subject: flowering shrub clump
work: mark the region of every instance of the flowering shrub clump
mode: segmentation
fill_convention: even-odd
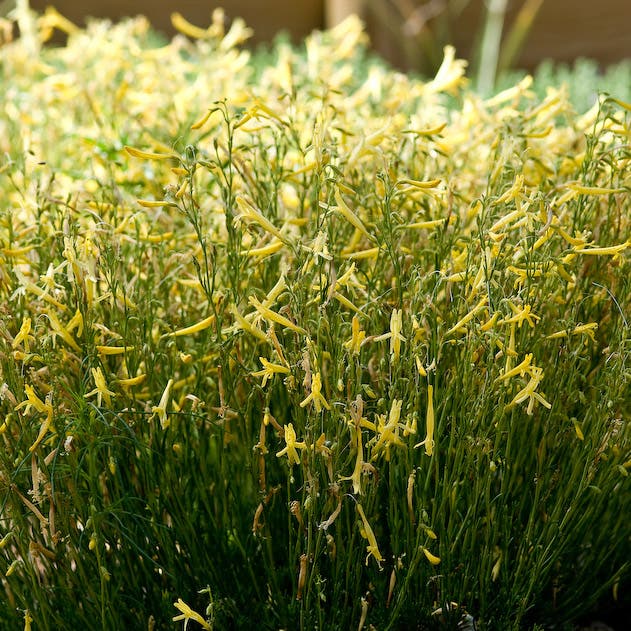
[[[442,628],[466,615],[492,630],[570,620],[628,587],[630,548],[629,317],[631,265],[631,105],[609,96],[581,115],[572,110],[561,85],[535,100],[529,78],[485,101],[466,89],[465,65],[449,47],[437,76],[428,82],[401,75],[365,58],[365,36],[356,18],[308,38],[299,50],[280,43],[266,63],[254,63],[242,45],[251,32],[239,19],[226,29],[220,10],[206,29],[172,16],[182,35],[158,45],[142,17],[115,25],[98,21],[81,30],[52,10],[39,17],[20,4],[14,15],[21,36],[12,40],[13,21],[3,23],[0,94],[0,368],[1,372],[0,531],[0,628],[67,629],[163,628],[178,621],[204,628],[398,629]],[[53,28],[69,35],[62,48],[43,45]]]

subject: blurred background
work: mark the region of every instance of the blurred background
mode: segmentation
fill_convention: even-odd
[[[430,74],[435,71],[442,58],[443,45],[453,42],[459,56],[471,60],[472,69],[490,61],[483,58],[489,55],[498,68],[516,67],[531,70],[545,58],[569,63],[579,57],[590,57],[603,67],[631,56],[631,0],[291,0],[230,0],[201,2],[197,0],[159,1],[143,0],[31,0],[31,6],[41,12],[51,3],[66,17],[81,24],[87,15],[116,20],[124,16],[145,14],[156,28],[169,36],[173,34],[170,18],[171,11],[178,11],[191,22],[200,26],[208,26],[212,9],[223,5],[228,19],[240,16],[255,30],[254,44],[271,41],[279,31],[286,31],[295,42],[313,30],[332,26],[351,13],[358,13],[366,23],[374,49],[398,68]]]

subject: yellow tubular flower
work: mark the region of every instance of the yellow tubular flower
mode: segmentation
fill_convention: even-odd
[[[484,307],[488,299],[484,298],[479,301],[477,305],[462,318],[453,326],[447,331],[445,335],[450,335],[456,332],[473,319],[478,311]]]
[[[355,315],[352,320],[352,337],[342,345],[352,354],[359,354],[361,346],[366,336],[366,332],[360,329],[360,325],[359,318]]]
[[[74,351],[80,352],[81,349],[69,331],[61,323],[54,312],[50,311],[46,313],[46,314],[51,324],[54,334],[59,335]]]
[[[353,493],[359,495],[362,493],[361,486],[361,475],[364,462],[363,457],[363,448],[361,430],[361,426],[351,424],[352,430],[356,443],[356,449],[357,447],[355,466],[351,476],[345,477],[341,477],[340,480],[351,480],[353,487]]]
[[[173,621],[177,621],[184,620],[184,628],[186,629],[189,620],[193,620],[199,624],[208,631],[212,631],[212,628],[208,622],[199,614],[193,610],[181,598],[173,605],[181,614],[173,617]]]
[[[552,226],[552,229],[556,231],[567,243],[573,246],[579,247],[584,246],[586,242],[585,238],[579,237],[572,237],[565,231],[561,228],[556,226]]]
[[[357,494],[361,494],[361,475],[364,463],[363,456],[363,450],[361,429],[367,421],[363,415],[363,401],[361,395],[358,395],[355,401],[351,403],[350,408],[351,419],[348,424],[355,439],[357,449],[355,466],[352,475],[348,477],[342,477],[341,480],[351,480],[353,483],[353,492]]]
[[[381,341],[386,339],[390,339],[390,348],[392,359],[393,361],[397,361],[400,355],[401,342],[406,342],[406,338],[402,334],[402,309],[394,309],[391,315],[390,326],[390,332],[374,338],[374,341]]]
[[[625,192],[625,188],[610,188],[602,187],[584,186],[578,182],[574,182],[567,185],[571,190],[575,191],[579,194],[586,195],[606,195]]]
[[[423,189],[427,189],[434,188],[440,184],[441,180],[439,179],[435,179],[427,181],[423,181],[415,180],[405,178],[397,181],[398,182],[394,185],[399,188],[401,185],[423,190]]]
[[[168,406],[170,395],[170,391],[173,385],[173,379],[169,379],[158,405],[152,407],[153,416],[157,415],[160,421],[162,429],[166,429],[169,425],[168,412],[167,408]]]
[[[420,222],[413,223],[406,226],[409,229],[431,229],[439,227],[444,225],[446,220],[444,219],[438,219],[436,220],[432,220]]]
[[[276,457],[281,457],[286,454],[290,465],[299,464],[300,462],[300,457],[297,450],[300,449],[306,449],[306,445],[304,441],[296,441],[296,434],[292,422],[284,426],[284,438],[286,445],[283,449],[276,453]]]
[[[383,558],[379,550],[375,535],[367,519],[360,503],[357,503],[356,507],[362,521],[362,526],[361,533],[364,538],[368,540],[366,563],[367,566],[370,556],[373,556],[380,567]]]
[[[405,444],[399,436],[399,429],[406,427],[399,423],[402,402],[394,398],[390,410],[387,425],[380,422],[377,429],[379,436],[372,449],[373,455],[371,461],[375,459],[381,450],[385,450],[386,461],[390,461],[390,446],[404,446]]]
[[[24,389],[28,399],[17,405],[15,411],[25,406],[27,414],[32,407],[38,412],[47,415],[42,423],[37,437],[34,443],[29,447],[29,451],[33,452],[42,441],[47,433],[52,421],[53,416],[52,397],[50,392],[46,397],[45,403],[36,394],[32,386],[26,384]]]
[[[414,134],[420,136],[431,136],[436,135],[443,131],[447,125],[447,123],[442,123],[434,127],[426,129],[406,129],[401,131],[404,133],[409,133]]]
[[[19,279],[21,288],[25,291],[32,293],[48,303],[53,305],[61,311],[65,311],[68,307],[55,299],[37,285],[27,279],[19,272],[18,268],[14,268],[14,272]]]
[[[529,382],[513,399],[505,408],[508,409],[528,399],[528,405],[526,411],[529,416],[532,415],[535,401],[539,402],[549,410],[552,406],[543,396],[536,392],[536,390],[543,377],[543,369],[533,366],[530,371],[531,377]]]
[[[337,205],[337,209],[348,222],[352,225],[371,241],[374,240],[359,217],[353,212],[343,199],[338,188],[335,193],[335,198]]]
[[[575,252],[579,254],[583,254],[595,256],[603,256],[616,255],[622,252],[628,248],[631,242],[629,241],[618,245],[606,247],[593,247],[589,248],[580,246],[575,247]]]
[[[274,254],[283,248],[285,244],[281,240],[275,239],[269,244],[258,248],[253,248],[240,253],[245,256],[258,257],[263,257],[268,256]]]
[[[178,157],[173,153],[160,153],[141,150],[130,146],[125,146],[124,148],[127,153],[131,156],[136,158],[154,160],[161,160]]]
[[[176,204],[167,200],[151,200],[137,199],[138,204],[143,207],[150,208],[168,206],[175,206]]]
[[[216,110],[210,109],[197,121],[191,125],[190,129],[195,130],[199,129],[204,126],[209,119]],[[184,173],[180,173],[183,175],[187,173],[185,170]]]
[[[338,292],[334,290],[333,296],[338,302],[349,309],[358,313],[361,311],[347,298]]]
[[[26,353],[30,353],[30,341],[34,339],[32,335],[30,335],[31,327],[32,322],[30,317],[28,317],[23,320],[22,324],[18,333],[13,340],[12,344],[12,348],[17,348],[21,344],[22,344]]]
[[[594,342],[595,338],[595,332],[598,328],[598,323],[594,322],[586,324],[577,326],[572,330],[568,334],[568,331],[559,331],[552,334],[546,336],[546,339],[557,339],[575,335],[584,334],[588,335]]]
[[[436,74],[435,78],[424,86],[424,92],[429,94],[441,92],[454,92],[465,80],[464,75],[467,62],[459,59],[455,59],[455,48],[452,46],[444,46],[444,59]]]
[[[508,379],[519,374],[519,375],[524,376],[530,369],[532,359],[533,355],[530,353],[526,355],[524,360],[517,366],[506,372],[500,376],[496,378],[495,382]]]
[[[103,399],[107,407],[111,407],[111,397],[115,396],[114,392],[110,391],[107,386],[101,367],[98,368],[92,368],[91,371],[96,387],[91,391],[83,396],[87,398],[96,395],[98,407],[101,407]]]
[[[351,259],[355,260],[373,258],[379,255],[380,247],[368,248],[370,249],[354,252],[349,252],[345,251],[341,253],[341,258],[347,259]]]
[[[396,310],[395,308],[391,316],[390,329],[391,327],[390,349],[395,361],[398,360],[400,353],[401,342],[405,342],[406,338],[401,334],[402,328],[402,309]]]
[[[490,319],[484,324],[480,326],[480,330],[485,332],[490,330],[494,327],[498,320],[500,315],[499,311],[495,311]]]
[[[275,226],[257,209],[248,201],[240,196],[236,196],[236,202],[242,212],[234,221],[241,221],[246,220],[257,224],[265,231],[274,236],[285,244],[291,244],[290,240]]]
[[[365,290],[365,286],[358,281],[355,276],[356,268],[356,264],[353,262],[347,270],[336,280],[335,285],[335,289],[342,287],[354,286],[361,290]]]
[[[247,332],[256,337],[260,340],[265,342],[269,341],[267,337],[261,330],[256,327],[240,314],[235,306],[233,304],[232,311],[234,316],[237,323],[242,330]]]
[[[288,328],[300,334],[304,335],[308,334],[306,330],[296,325],[288,319],[263,305],[255,297],[250,297],[249,302],[266,320],[277,323],[286,328]]]
[[[104,356],[117,355],[123,354],[134,349],[134,346],[115,346],[97,345],[96,349],[99,354]]]
[[[135,377],[118,379],[117,382],[120,385],[125,388],[135,386],[141,384],[146,378],[147,374],[142,374]]]
[[[258,357],[263,366],[263,370],[252,372],[251,375],[257,377],[263,377],[262,386],[264,387],[269,379],[273,378],[274,374],[278,373],[285,374],[289,374],[290,370],[288,367],[270,362],[270,361],[263,357]]]
[[[31,631],[31,623],[33,622],[33,618],[31,617],[30,612],[27,608],[24,612],[24,631]]]
[[[425,446],[425,454],[432,457],[434,445],[434,437],[435,419],[433,401],[433,385],[428,385],[428,397],[426,419],[426,436],[425,440],[415,445],[415,449],[423,445]]]
[[[531,305],[526,305],[523,307],[518,307],[509,301],[509,305],[514,314],[512,317],[501,320],[500,323],[516,323],[519,328],[525,322],[527,322],[531,328],[534,328],[535,322],[540,319],[540,317],[531,312]]]
[[[40,19],[40,27],[45,31],[55,29],[55,28],[69,35],[71,35],[80,32],[80,28],[62,15],[54,8],[50,6],[46,8],[44,15]]]
[[[47,413],[52,410],[48,401],[45,403],[37,396],[32,386],[25,384],[25,392],[27,396],[27,400],[17,405],[15,408],[17,410],[25,406],[27,414],[32,406],[40,413]]]
[[[323,407],[330,411],[331,407],[324,397],[321,392],[322,384],[320,371],[312,377],[311,391],[309,395],[300,403],[300,407],[305,407],[312,401],[317,412],[320,412]]]
[[[84,327],[83,317],[79,309],[77,309],[74,316],[70,320],[66,326],[66,330],[71,333],[76,327],[77,331],[77,337],[81,337],[83,332],[83,325]]]
[[[421,545],[421,549],[423,552],[428,561],[433,565],[438,565],[441,561],[441,559],[437,556],[433,555],[428,549],[422,546]]]
[[[420,359],[418,355],[415,355],[415,361],[418,372],[421,377],[427,377],[427,372]]]
[[[202,331],[211,326],[215,319],[214,315],[212,315],[194,324],[189,326],[172,332],[165,335],[165,337],[178,337],[188,335]]]

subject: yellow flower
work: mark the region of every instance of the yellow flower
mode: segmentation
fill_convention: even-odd
[[[336,209],[349,223],[370,240],[374,240],[359,217],[353,212],[343,199],[338,188],[335,193],[335,198],[337,205]]]
[[[541,318],[530,311],[532,306],[528,305],[521,307],[516,306],[513,302],[509,301],[509,305],[514,315],[509,318],[502,319],[499,323],[516,323],[518,327],[521,327],[524,322],[527,322],[532,329],[535,325],[535,322]]]
[[[53,335],[59,335],[74,351],[80,352],[81,349],[67,328],[63,326],[54,312],[48,311],[46,314],[51,324],[53,331]],[[73,318],[71,322],[75,319]]]
[[[598,323],[594,322],[576,326],[573,330],[569,331],[559,331],[554,333],[547,336],[546,339],[557,339],[575,335],[584,334],[591,338],[592,341],[595,341],[595,332],[598,327]]]
[[[146,379],[147,375],[145,374],[141,374],[135,377],[117,379],[116,382],[124,388],[127,388],[135,386],[140,384]]]
[[[21,344],[23,344],[24,350],[26,353],[30,353],[30,342],[34,340],[33,336],[30,334],[31,328],[31,319],[32,318],[28,317],[23,320],[22,324],[18,333],[13,340],[12,344],[12,348],[17,348]]]
[[[283,248],[285,244],[281,241],[275,238],[268,245],[257,248],[252,248],[241,252],[241,256],[252,256],[265,257],[273,254],[277,252]]]
[[[456,332],[475,317],[476,313],[484,307],[488,299],[483,298],[462,318],[453,326],[447,331],[445,335],[448,336]]]
[[[81,311],[77,309],[74,316],[71,318],[65,328],[68,332],[72,332],[76,327],[77,331],[77,337],[81,337],[83,332],[83,325],[84,327],[83,317]]]
[[[52,397],[52,393],[47,394],[45,402],[40,399],[36,394],[32,386],[25,384],[25,392],[27,396],[27,400],[17,405],[15,411],[25,406],[27,414],[33,407],[37,412],[47,415],[42,423],[37,437],[34,443],[29,447],[29,451],[33,452],[44,438],[51,424],[53,416]]]
[[[375,535],[366,517],[361,504],[357,503],[356,507],[362,521],[362,527],[360,531],[362,536],[363,537],[368,540],[366,563],[367,566],[370,556],[373,556],[380,567],[383,558],[379,550]]]
[[[438,565],[441,561],[440,557],[436,556],[430,552],[427,548],[421,546],[421,549],[423,552],[428,561],[433,565]]]
[[[212,37],[211,28],[203,29],[194,25],[189,22],[178,12],[173,12],[170,17],[172,26],[177,30],[183,34],[194,39],[202,39]]]
[[[353,262],[349,268],[336,280],[335,285],[336,290],[343,287],[347,288],[351,286],[365,292],[365,286],[357,278],[355,274],[356,270],[356,264]]]
[[[96,395],[97,399],[97,406],[100,408],[104,399],[107,407],[111,407],[111,397],[115,396],[114,392],[110,391],[107,386],[101,367],[97,368],[92,368],[91,371],[96,387],[91,391],[83,396],[87,398]]]
[[[397,361],[400,355],[401,342],[405,342],[406,338],[402,334],[402,309],[394,309],[391,315],[390,326],[390,332],[374,338],[375,341],[381,341],[386,339],[390,339],[390,348],[392,361]]]
[[[31,631],[31,623],[33,622],[33,618],[31,617],[30,612],[27,608],[24,612],[24,631]]]
[[[607,195],[626,192],[624,188],[617,188],[599,187],[585,186],[578,182],[572,182],[567,185],[571,190],[575,191],[579,194],[584,195]]]
[[[152,160],[162,160],[174,158],[178,158],[177,154],[173,153],[161,153],[153,152],[142,150],[129,146],[125,146],[124,149],[128,155],[136,158]]]
[[[29,292],[34,294],[43,300],[55,306],[61,311],[64,311],[68,308],[63,304],[48,294],[48,292],[42,289],[37,285],[28,279],[22,274],[17,266],[12,269],[20,283],[20,286],[12,296],[12,300],[17,295],[23,294]]]
[[[38,19],[38,23],[41,33],[42,41],[47,41],[52,35],[55,28],[69,35],[72,35],[80,32],[80,28],[62,15],[55,9],[49,6],[46,10],[43,16]],[[26,619],[26,611],[25,613],[25,621]]]
[[[199,332],[206,329],[213,323],[215,318],[214,315],[212,315],[194,324],[184,328],[176,330],[165,335],[165,337],[178,337],[188,335]]]
[[[388,421],[385,425],[380,418],[377,428],[378,437],[372,449],[373,456],[371,460],[375,459],[381,450],[385,450],[385,455],[386,461],[390,461],[390,448],[393,446],[404,446],[405,444],[399,436],[399,429],[405,429],[405,426],[399,423],[402,401],[393,399],[389,415]]]
[[[254,336],[260,340],[266,342],[268,341],[267,336],[258,328],[247,319],[240,314],[235,305],[232,305],[232,312],[236,321],[238,325],[242,330],[247,332]]]
[[[307,334],[306,330],[296,325],[288,319],[281,315],[270,309],[253,297],[249,297],[249,302],[261,315],[262,317],[271,322],[277,323],[286,328],[288,328],[300,334],[305,335]]]
[[[302,441],[296,441],[296,434],[292,423],[284,425],[284,438],[286,445],[282,450],[276,453],[276,457],[282,457],[283,455],[287,455],[290,465],[296,464],[300,464],[300,458],[297,449],[306,449],[306,444]]]
[[[286,244],[291,244],[290,239],[285,235],[275,226],[251,203],[239,195],[236,198],[236,202],[241,212],[239,216],[235,218],[235,224],[245,220],[249,222],[258,224],[262,229]]]
[[[508,409],[528,399],[528,405],[526,411],[528,415],[532,415],[535,401],[537,401],[549,409],[551,408],[551,404],[545,400],[543,396],[536,392],[536,389],[543,377],[543,370],[535,366],[532,366],[529,371],[531,376],[529,383],[519,392],[507,406]]]
[[[434,442],[434,437],[433,439],[435,425],[435,421],[433,401],[433,385],[428,385],[428,397],[426,419],[426,436],[425,440],[415,445],[415,449],[423,445],[425,446],[425,451],[426,455],[430,456],[433,454]]]
[[[163,392],[162,396],[158,405],[152,407],[152,412],[154,416],[157,415],[160,421],[162,429],[166,429],[169,425],[168,412],[167,408],[168,406],[170,395],[170,391],[173,384],[173,379],[170,378]]]
[[[96,345],[96,349],[99,354],[103,356],[119,355],[134,350],[134,346],[116,346],[100,345]]]
[[[182,613],[179,615],[173,617],[173,621],[177,621],[184,620],[184,630],[186,631],[189,620],[193,620],[199,624],[208,631],[212,631],[212,628],[208,622],[199,614],[193,610],[180,598],[174,604],[175,608]]]
[[[366,332],[360,329],[360,325],[359,318],[355,315],[352,320],[352,337],[342,345],[351,353],[354,354],[359,354],[361,346],[366,336]]]
[[[517,366],[499,376],[496,380],[497,381],[505,380],[517,375],[523,376],[531,370],[532,353],[527,353],[523,361]]]
[[[300,407],[304,407],[312,401],[317,413],[321,412],[322,406],[328,410],[332,408],[321,393],[321,388],[322,386],[320,373],[318,372],[312,377],[311,391],[309,395],[300,403]]]
[[[465,60],[455,59],[455,48],[452,46],[444,46],[444,59],[436,74],[435,78],[424,86],[425,93],[451,92],[455,92],[466,80],[464,76],[467,63]]]
[[[627,249],[631,245],[631,240],[618,245],[605,247],[593,247],[589,248],[582,246],[578,246],[573,249],[579,254],[584,254],[598,256],[616,255]]]
[[[269,379],[273,378],[276,373],[286,374],[290,373],[290,369],[285,366],[273,363],[263,357],[258,357],[263,366],[263,370],[252,372],[252,376],[259,377],[263,377],[262,386],[264,387]]]
[[[318,257],[328,261],[332,260],[332,256],[330,254],[327,243],[328,239],[327,235],[324,231],[320,230],[313,241],[311,247],[303,246],[304,248],[312,253],[316,262]]]
[[[351,403],[350,409],[351,419],[348,423],[356,443],[356,459],[354,469],[352,475],[347,477],[341,477],[340,480],[351,480],[353,484],[353,492],[357,494],[361,494],[361,475],[364,463],[363,456],[363,450],[361,428],[368,421],[363,415],[363,400],[359,394],[355,401]]]
[[[407,189],[404,187],[410,187],[414,189],[425,190],[437,187],[441,183],[441,179],[435,179],[424,181],[415,180],[406,178],[404,178],[397,181],[395,185],[398,188],[402,188],[404,192]],[[444,224],[444,219],[438,220],[437,221]]]

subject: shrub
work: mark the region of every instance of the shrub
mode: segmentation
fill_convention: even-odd
[[[4,44],[2,57],[1,278],[2,311],[0,364],[2,372],[0,567],[6,597],[0,603],[1,628],[70,629],[163,628],[174,618],[218,628],[450,628],[467,612],[485,629],[505,629],[567,621],[590,609],[604,593],[620,593],[629,577],[629,261],[630,105],[604,96],[588,113],[575,115],[561,87],[536,100],[527,79],[486,101],[464,89],[464,66],[449,48],[436,78],[426,83],[365,62],[361,26],[353,20],[307,39],[304,53],[279,45],[275,60],[255,73],[241,44],[249,30],[237,20],[226,33],[220,11],[206,31],[174,19],[186,35],[157,48],[143,19],[76,29],[51,10],[41,18],[23,10],[17,14],[21,38]],[[52,25],[70,32],[67,46],[41,46]]]

